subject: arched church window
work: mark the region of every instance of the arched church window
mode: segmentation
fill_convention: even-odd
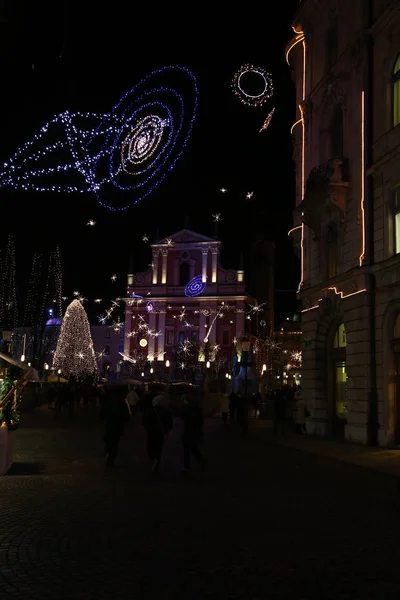
[[[190,279],[190,267],[189,263],[185,262],[183,262],[180,266],[180,285],[182,286],[186,286]]]
[[[330,135],[331,133],[331,158],[338,157],[343,157],[343,112],[341,106],[336,106],[332,117],[331,128]]]
[[[393,126],[395,127],[400,124],[400,53],[396,60],[395,65],[393,71],[392,79],[393,99]]]

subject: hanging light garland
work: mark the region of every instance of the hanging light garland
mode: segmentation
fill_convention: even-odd
[[[190,70],[181,66],[167,66],[153,71],[125,94],[108,114],[85,113],[64,111],[41,128],[38,134],[19,148],[11,158],[3,164],[0,170],[0,186],[21,190],[79,193],[89,192],[94,193],[101,204],[111,210],[124,210],[152,193],[175,166],[191,135],[198,105],[198,90],[196,78]],[[129,202],[123,206],[107,204],[103,193],[107,186],[117,189],[122,192],[129,191]],[[68,180],[50,184],[45,180],[61,174],[68,174]],[[185,100],[177,88],[179,77],[184,80]],[[80,175],[81,183],[71,183],[71,172]],[[69,155],[69,161],[59,159],[66,150]],[[55,164],[44,166],[52,158]],[[173,79],[174,87],[170,83]]]

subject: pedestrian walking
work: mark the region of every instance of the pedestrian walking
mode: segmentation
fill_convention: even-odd
[[[191,395],[188,395],[184,405],[178,412],[178,416],[183,420],[183,432],[182,436],[183,452],[183,467],[182,471],[185,473],[189,472],[191,467],[191,454],[195,457],[200,464],[204,469],[205,461],[204,457],[199,448],[199,446],[203,438],[204,417],[203,412],[196,398]]]
[[[286,410],[287,406],[286,400],[286,396],[283,389],[276,389],[274,397],[274,404],[273,408],[274,412],[273,425],[273,429],[274,435],[280,434],[285,435]]]
[[[106,465],[112,468],[118,455],[120,439],[123,433],[124,425],[129,419],[129,411],[124,397],[119,390],[110,386],[105,392],[101,399],[100,417],[105,420],[104,440],[106,455]]]
[[[306,418],[308,415],[308,410],[305,402],[303,398],[302,393],[299,387],[294,394],[296,404],[295,423],[295,432],[301,434],[306,433]]]
[[[126,401],[129,407],[132,414],[133,416],[136,413],[139,402],[139,397],[135,387],[133,387],[129,386],[127,395],[126,397]]]
[[[227,392],[222,392],[220,395],[220,409],[222,421],[225,426],[227,425],[228,414],[229,410],[230,402],[229,396]]]
[[[156,473],[159,469],[161,461],[164,444],[173,426],[173,420],[172,413],[166,405],[166,398],[164,394],[160,392],[151,399],[151,396],[144,399],[142,412],[143,420],[143,425],[147,432],[147,452],[152,464],[152,473]]]

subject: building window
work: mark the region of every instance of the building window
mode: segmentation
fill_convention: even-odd
[[[180,331],[179,334],[178,339],[179,343],[184,342],[186,339],[186,332],[184,331]]]
[[[397,58],[393,72],[393,84],[392,82],[393,90],[393,125],[394,127],[400,124],[400,53]]]
[[[111,332],[109,328],[106,329],[106,334],[105,336],[108,340],[111,336]]]
[[[347,346],[346,332],[344,324],[342,324],[344,323],[340,324],[336,331],[334,339],[334,346],[333,344],[334,349],[343,348]]]
[[[338,236],[337,227],[335,223],[331,223],[328,228],[326,236],[327,254],[327,273],[328,279],[334,278],[337,274],[337,263],[338,241]]]
[[[111,355],[110,354],[110,346],[108,345],[106,345],[104,350],[104,354],[107,356]]]
[[[393,198],[394,220],[394,227],[395,241],[394,239],[395,254],[400,254],[400,186],[393,191]]]
[[[120,344],[118,348],[119,353],[123,353],[124,351],[124,345],[122,344]]]
[[[166,333],[166,345],[171,346],[174,344],[174,333],[172,329],[168,329]]]
[[[120,333],[119,335],[120,339],[124,339],[124,329],[122,328],[120,329]]]
[[[222,334],[222,345],[224,346],[228,346],[230,343],[230,334],[229,330],[224,330]]]
[[[337,106],[334,111],[331,126],[330,136],[331,138],[331,158],[338,157],[343,157],[343,114],[341,106]]]
[[[190,337],[191,342],[196,343],[198,342],[198,332],[195,328],[194,331],[192,328],[191,332]]]
[[[180,265],[180,285],[182,286],[186,286],[190,279],[190,267],[189,263],[185,262]]]
[[[332,20],[331,24],[326,33],[326,63],[327,71],[330,71],[333,66],[337,62],[338,56],[338,18],[336,17]]]

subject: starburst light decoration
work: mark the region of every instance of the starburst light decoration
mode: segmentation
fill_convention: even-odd
[[[55,116],[29,141],[24,144],[0,167],[0,187],[45,192],[89,192],[95,194],[100,204],[111,210],[124,210],[152,193],[176,165],[191,135],[198,105],[198,88],[196,78],[190,70],[182,66],[166,66],[153,71],[127,92],[107,114],[86,113],[65,111]]]
[[[235,95],[237,95],[243,104],[253,107],[260,106],[272,97],[274,91],[274,87],[271,75],[261,68],[250,64],[246,64],[239,69],[232,79],[232,89]],[[245,78],[248,73],[258,76],[262,81],[262,88],[259,94],[252,94],[246,90]]]
[[[62,321],[61,329],[53,359],[53,369],[61,371],[62,376],[69,377],[79,380],[89,377],[95,377],[97,374],[97,362],[90,331],[90,327],[86,312],[81,302],[75,298],[67,308]]]

